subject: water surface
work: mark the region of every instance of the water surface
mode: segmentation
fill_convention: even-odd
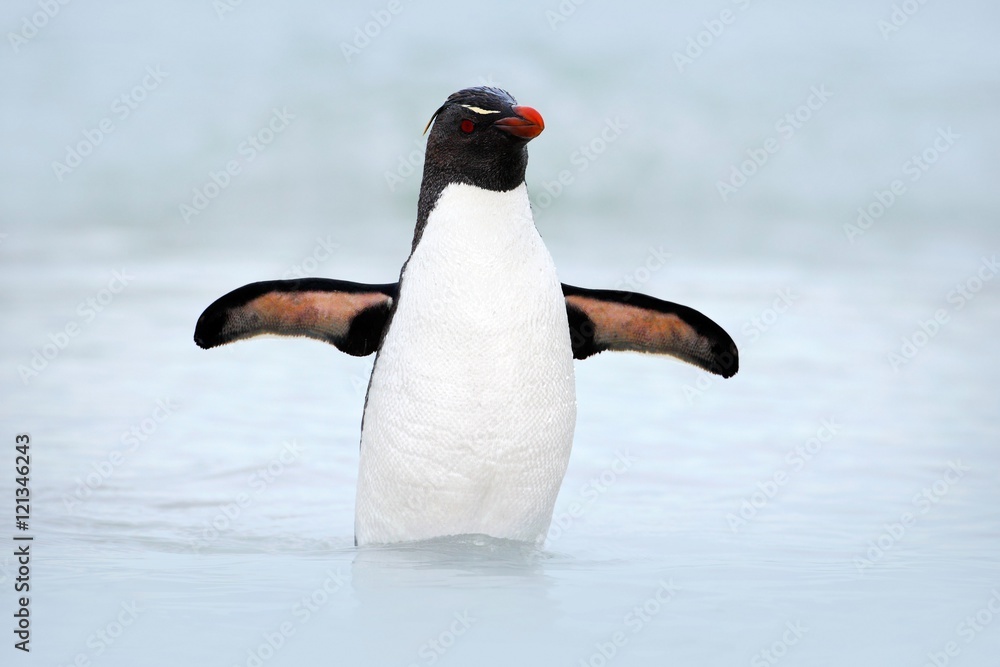
[[[1000,316],[997,104],[1000,97],[995,5],[983,2],[929,3],[884,38],[878,22],[892,19],[892,3],[586,3],[554,20],[559,4],[405,4],[357,54],[344,49],[386,5],[327,6],[303,1],[274,5],[195,2],[68,4],[0,62],[6,93],[0,109],[0,254],[4,438],[32,434],[32,651],[26,657],[7,645],[3,664],[198,665],[651,665],[989,665],[1000,652],[997,353]],[[593,287],[625,286],[695,307],[725,326],[741,347],[741,373],[725,381],[671,360],[609,354],[577,364],[579,415],[573,455],[544,550],[469,536],[390,548],[354,549],[352,527],[360,417],[371,359],[353,359],[312,341],[259,339],[205,353],[191,342],[195,319],[212,299],[246,282],[305,274],[373,282],[394,281],[412,238],[423,124],[448,93],[480,82],[504,86],[546,118],[546,132],[532,143],[528,178],[538,225],[566,282]],[[106,119],[113,125],[68,174],[57,166]],[[4,31],[18,31],[40,6],[19,0],[0,11]],[[0,556],[3,609],[14,609],[14,560]],[[732,19],[714,40],[698,35],[726,9]],[[677,70],[689,38],[709,45]],[[0,485],[10,495],[14,474],[9,460]],[[572,179],[560,192],[553,184],[565,170]]]

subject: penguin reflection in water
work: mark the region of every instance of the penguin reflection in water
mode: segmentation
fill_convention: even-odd
[[[360,545],[420,540],[443,536],[476,534],[542,544],[570,455],[576,416],[574,362],[607,350],[627,350],[672,356],[727,378],[738,372],[738,351],[732,339],[718,324],[691,308],[632,292],[587,289],[560,283],[552,259],[534,225],[525,180],[528,142],[543,132],[543,117],[498,88],[478,87],[453,93],[431,118],[412,249],[396,283],[374,285],[320,278],[253,283],[232,291],[211,304],[196,322],[195,342],[204,349],[263,334],[314,337],[354,356],[376,355],[362,418],[354,539]]]

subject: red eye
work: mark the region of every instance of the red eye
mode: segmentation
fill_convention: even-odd
[[[460,130],[464,133],[472,133],[475,128],[474,122],[468,119],[463,119],[460,124]]]

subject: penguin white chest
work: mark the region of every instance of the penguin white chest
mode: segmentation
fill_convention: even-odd
[[[358,544],[385,543],[471,533],[542,543],[570,455],[576,413],[573,363],[564,297],[551,257],[534,227],[525,184],[505,193],[453,183],[444,189],[402,274],[398,303],[374,366],[363,420],[355,531]]]

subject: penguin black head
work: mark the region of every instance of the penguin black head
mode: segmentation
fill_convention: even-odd
[[[433,115],[428,123],[430,130],[426,148],[423,175],[418,204],[418,213],[412,248],[416,248],[431,211],[447,186],[458,183],[498,192],[510,191],[524,183],[527,161],[526,143],[540,134],[545,126],[540,114],[530,107],[517,105],[516,100],[506,91],[492,87],[474,87],[453,93]]]
[[[530,107],[517,105],[516,100],[506,91],[492,87],[478,87],[461,90],[451,95],[432,117],[427,127],[433,125],[427,142],[424,179],[446,178],[448,182],[460,182],[495,191],[509,191],[524,182],[527,159],[526,143],[543,132],[544,124],[541,114]]]

